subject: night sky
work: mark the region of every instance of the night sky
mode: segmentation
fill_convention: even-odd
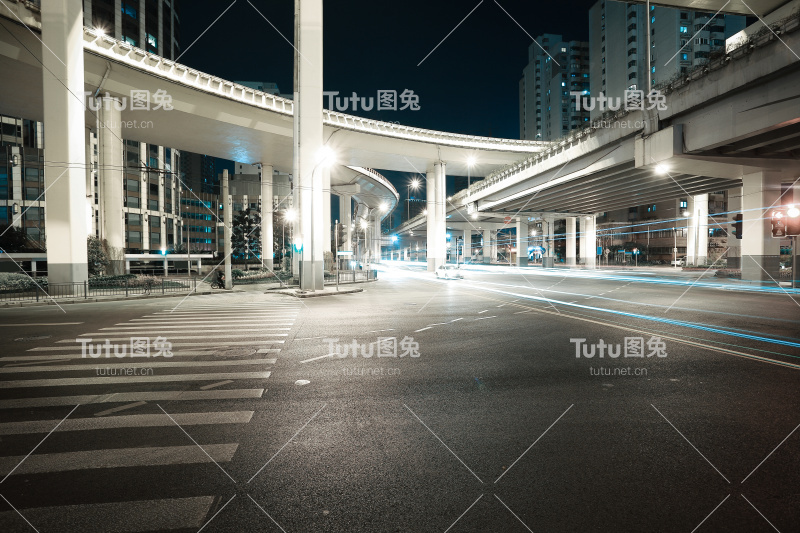
[[[544,33],[560,33],[567,39],[588,39],[588,8],[597,0],[534,1],[530,0],[488,0],[478,1],[408,0],[393,2],[379,0],[324,0],[324,89],[349,96],[354,90],[360,96],[376,96],[377,90],[411,90],[420,97],[420,111],[360,111],[353,114],[375,119],[398,122],[405,125],[468,134],[518,139],[518,84],[527,61],[527,49],[532,41],[525,31],[534,37]],[[276,82],[282,93],[292,93],[293,49],[280,34],[293,41],[293,0],[249,0],[269,19],[269,23],[245,0],[238,0],[194,45],[190,46],[232,2],[225,0],[182,0],[180,12],[183,55],[179,62],[225,79]],[[406,175],[388,175],[404,196]],[[431,52],[475,6],[479,6],[435,51]],[[504,8],[525,30],[521,29],[500,7]]]

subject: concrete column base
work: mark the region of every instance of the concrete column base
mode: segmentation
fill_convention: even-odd
[[[542,261],[544,261],[542,263],[544,268],[553,268],[555,263],[555,258],[553,257],[544,257]]]
[[[69,283],[79,280],[84,280],[88,279],[88,263],[75,263],[63,264],[53,263],[48,261],[48,284]]]
[[[741,267],[741,257],[728,257],[727,260],[727,268],[734,269],[740,269]]]
[[[310,261],[302,260],[300,263],[300,285],[303,290],[322,290],[324,287],[324,261]]]
[[[779,280],[780,260],[780,256],[776,255],[765,255],[763,256],[744,256],[741,258],[742,262],[741,267],[743,280],[775,282]]]

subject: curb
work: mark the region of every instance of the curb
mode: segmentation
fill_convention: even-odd
[[[329,292],[318,292],[302,293],[296,290],[290,290],[276,291],[273,293],[288,295],[297,298],[305,298],[324,297],[363,292],[364,288],[354,288],[352,289],[347,289]]]

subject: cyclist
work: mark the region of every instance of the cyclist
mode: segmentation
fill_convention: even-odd
[[[221,288],[225,288],[225,275],[223,271],[221,270],[217,270],[217,282],[220,287]]]

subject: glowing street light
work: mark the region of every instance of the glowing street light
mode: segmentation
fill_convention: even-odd
[[[654,170],[657,174],[661,175],[665,175],[669,172],[669,168],[664,164],[657,164]]]
[[[379,209],[381,212],[385,212],[388,211],[389,205],[388,207],[388,203],[384,202],[379,205]]]
[[[316,152],[316,160],[318,165],[325,167],[329,167],[336,163],[336,155],[333,149],[326,145],[324,145]]]
[[[471,155],[467,157],[468,179],[468,188],[470,187],[471,183],[471,169],[476,163],[476,157],[472,155]]]
[[[293,208],[289,208],[291,209],[287,209],[284,213],[284,218],[286,221],[293,222],[297,220],[297,211]]]

